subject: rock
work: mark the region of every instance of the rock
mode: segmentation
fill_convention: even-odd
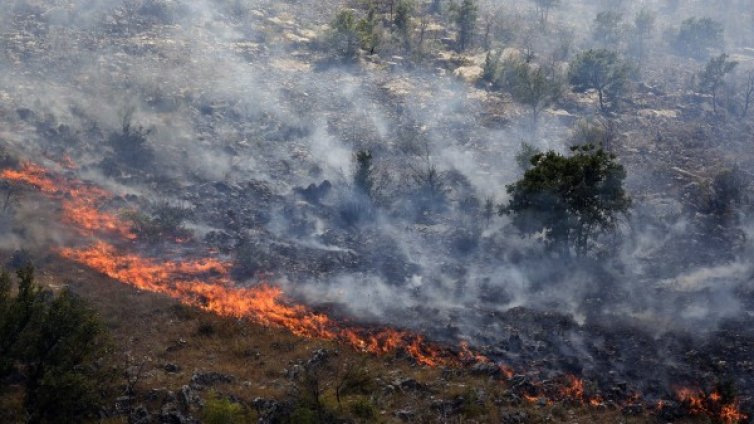
[[[233,382],[234,378],[233,376],[214,372],[201,373],[197,372],[192,375],[190,386],[196,390],[200,390],[207,386],[212,386],[218,384],[229,383]]]
[[[416,414],[414,410],[406,408],[395,411],[394,416],[404,421],[412,421]]]
[[[402,380],[398,379],[393,382],[393,386],[398,388],[402,391],[420,391],[424,392],[428,391],[428,387],[425,385],[416,381],[416,380],[409,378]]]
[[[145,406],[140,405],[130,411],[128,418],[128,424],[150,424],[151,420],[151,416]]]
[[[121,396],[115,399],[115,410],[118,415],[122,415],[128,413],[131,409],[134,398],[131,396]]]
[[[258,415],[258,424],[273,424],[281,421],[281,418],[287,416],[290,412],[291,408],[289,404],[281,403],[277,401],[258,397],[254,399],[252,403]]]
[[[166,372],[173,373],[179,372],[181,368],[177,365],[172,363],[168,363],[164,365],[164,369]]]
[[[322,364],[331,356],[331,352],[325,349],[319,349],[314,352],[312,357],[308,360],[306,364],[306,368],[309,369],[316,367]]]
[[[162,424],[187,424],[193,422],[181,414],[176,404],[171,402],[163,405],[160,416],[159,422]]]
[[[493,363],[489,362],[480,362],[473,365],[470,370],[474,374],[481,375],[485,375],[497,377],[501,375],[501,371],[499,367]]]
[[[184,411],[190,410],[192,406],[201,406],[202,402],[200,397],[193,391],[191,387],[187,385],[183,385],[178,393],[177,398],[179,403]]]

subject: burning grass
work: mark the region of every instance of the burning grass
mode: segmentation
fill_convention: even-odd
[[[33,186],[62,204],[63,220],[80,233],[92,237],[92,244],[84,247],[63,247],[57,251],[62,257],[101,273],[117,281],[144,291],[165,295],[182,303],[227,319],[241,319],[260,326],[285,329],[294,336],[349,345],[356,351],[384,356],[409,355],[417,364],[435,368],[492,363],[489,359],[474,352],[464,342],[456,349],[427,342],[420,334],[389,328],[370,328],[347,326],[303,305],[295,304],[286,299],[280,288],[267,284],[245,287],[236,286],[230,276],[229,262],[210,256],[187,260],[152,259],[119,246],[136,238],[127,224],[110,212],[101,210],[101,205],[112,198],[111,193],[75,180],[54,176],[42,168],[27,162],[18,170],[3,170],[0,178]],[[583,381],[575,376],[566,376],[554,392],[534,380],[520,396],[534,405],[552,405],[556,402],[565,401],[585,406],[601,407],[605,404],[599,394],[588,394]],[[676,395],[689,413],[716,417],[726,423],[740,422],[748,418],[739,410],[736,399],[724,399],[717,393],[708,394],[681,388]],[[514,371],[498,363],[500,374],[507,379],[514,377]],[[625,401],[626,405],[643,405],[641,395],[635,394]],[[231,350],[237,356],[248,349],[237,343]],[[168,349],[181,350],[186,343],[179,343]],[[201,335],[210,336],[213,332],[197,331]],[[106,241],[113,238],[120,243]]]

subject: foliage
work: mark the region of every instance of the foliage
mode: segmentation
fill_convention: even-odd
[[[478,8],[474,0],[463,0],[460,6],[455,3],[451,5],[451,10],[454,15],[454,21],[458,29],[457,49],[460,53],[471,46],[474,32],[476,28],[476,24],[478,17]]]
[[[108,139],[108,143],[112,148],[118,162],[124,163],[130,166],[143,168],[151,164],[154,157],[154,153],[148,143],[148,136],[152,133],[152,129],[146,129],[141,126],[136,126],[132,124],[134,109],[132,108],[125,112],[122,122],[121,131],[112,133]]]
[[[542,234],[548,247],[564,256],[570,255],[572,248],[579,257],[587,254],[592,240],[599,232],[610,230],[616,226],[619,214],[626,213],[630,205],[630,200],[622,187],[626,174],[623,166],[616,162],[615,157],[591,145],[572,147],[573,156],[567,157],[552,151],[536,155],[531,160],[533,167],[526,172],[523,178],[514,184],[507,186],[507,191],[510,196],[509,204],[501,206],[499,213],[513,215],[513,225],[526,236]]]
[[[562,91],[562,84],[559,78],[553,72],[549,72],[541,66],[532,66],[526,63],[521,62],[515,64],[509,73],[505,83],[507,88],[514,100],[526,106],[530,109],[532,118],[532,124],[535,126],[539,115],[542,109],[552,104],[560,98]]]
[[[559,6],[560,6],[561,2],[560,0],[534,0],[536,6],[539,13],[540,21],[541,24],[544,25],[548,22],[549,15],[550,10]]]
[[[361,150],[356,153],[355,157],[357,168],[354,177],[354,185],[357,190],[365,195],[370,196],[373,194],[373,188],[374,184],[373,177],[373,164],[372,166],[373,157],[371,152],[367,150]]]
[[[633,27],[631,29],[631,36],[629,50],[632,55],[640,61],[645,58],[647,51],[647,41],[651,39],[655,30],[656,14],[646,8],[642,8],[634,17]]]
[[[746,192],[747,182],[743,172],[737,168],[733,168],[724,170],[715,175],[710,186],[708,205],[710,212],[720,215],[728,213],[737,205],[742,205],[746,196]]]
[[[501,55],[500,51],[493,53],[492,51],[488,51],[486,55],[481,78],[484,81],[488,82],[493,83],[497,77],[499,71]]]
[[[332,48],[338,55],[346,59],[351,59],[355,57],[360,46],[361,39],[354,13],[350,10],[343,10],[339,12],[331,23],[331,30],[329,34],[329,41]]]
[[[249,421],[244,413],[242,405],[232,402],[228,399],[222,398],[214,392],[210,394],[210,398],[205,401],[205,405],[202,412],[203,418],[203,422],[207,424],[238,424]]]
[[[361,48],[372,54],[378,49],[382,41],[382,31],[376,9],[374,5],[370,5],[366,16],[359,21],[356,28],[358,33]]]
[[[541,152],[531,144],[522,141],[520,148],[515,157],[515,159],[519,167],[524,171],[530,169],[532,165],[532,158]]]
[[[719,56],[713,58],[706,64],[705,69],[699,74],[699,87],[701,91],[712,95],[713,110],[717,111],[717,100],[719,89],[725,84],[724,80],[725,76],[733,71],[739,62],[732,61],[728,61],[728,55],[723,53]]]
[[[0,279],[0,371],[7,373],[14,370],[23,374],[25,381],[25,395],[24,404],[31,423],[54,422],[79,422],[81,418],[95,414],[103,401],[103,395],[108,384],[108,375],[97,363],[107,352],[109,344],[104,328],[96,315],[83,301],[65,289],[57,297],[42,291],[34,284],[34,269],[29,265],[17,271],[19,281],[17,295],[13,297],[9,295],[10,279],[6,273]]]
[[[620,41],[620,29],[619,27],[623,16],[620,13],[612,11],[602,11],[597,14],[594,20],[592,30],[592,37],[601,47],[616,47]]]
[[[700,18],[692,17],[683,21],[673,43],[673,47],[678,53],[693,57],[700,58],[706,57],[709,49],[715,49],[722,48],[723,44],[723,33],[724,29],[722,24],[709,18]]]
[[[173,205],[167,202],[161,202],[154,206],[151,214],[134,211],[129,211],[124,213],[124,217],[130,221],[135,234],[147,240],[153,241],[157,241],[165,237],[182,237],[187,235],[187,231],[183,228],[183,223],[191,214],[191,210],[180,206]]]
[[[570,82],[576,92],[584,92],[591,89],[597,90],[599,97],[600,110],[606,111],[609,104],[614,106],[620,95],[624,92],[627,85],[630,67],[619,58],[616,52],[603,49],[590,49],[579,54],[570,64],[568,74]]]
[[[358,418],[365,420],[373,420],[377,417],[378,413],[376,408],[368,399],[361,398],[354,401],[349,404],[349,409],[352,414]]]

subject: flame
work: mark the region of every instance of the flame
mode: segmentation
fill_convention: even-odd
[[[583,380],[572,375],[565,376],[569,384],[564,386],[560,389],[561,395],[565,398],[577,400],[584,400],[584,385]]]
[[[740,410],[737,399],[732,402],[723,404],[723,398],[718,392],[714,391],[708,395],[702,391],[684,387],[676,390],[676,396],[688,409],[691,413],[695,414],[713,416],[719,417],[721,421],[727,424],[733,424],[745,421],[749,417]]]
[[[104,190],[86,185],[78,181],[68,181],[61,179],[56,180],[48,176],[45,169],[27,162],[18,170],[7,169],[0,172],[0,177],[7,180],[30,185],[37,188],[44,193],[60,198],[64,220],[72,224],[82,232],[90,234],[96,231],[105,231],[117,234],[127,239],[135,239],[135,235],[130,231],[129,226],[121,221],[115,216],[107,212],[100,211],[96,205],[113,198],[110,194]]]
[[[307,307],[289,302],[279,287],[266,284],[250,287],[236,287],[230,277],[230,263],[211,257],[188,260],[156,260],[125,251],[99,238],[104,235],[117,236],[124,240],[132,240],[136,238],[127,224],[111,213],[101,210],[99,206],[113,197],[109,192],[79,181],[51,176],[45,169],[31,163],[24,163],[19,170],[8,169],[0,171],[0,178],[32,186],[61,203],[63,220],[82,233],[96,238],[89,247],[69,247],[58,249],[61,256],[103,273],[113,279],[140,289],[173,297],[183,303],[195,306],[219,315],[247,319],[262,325],[285,328],[295,335],[341,342],[361,351],[381,355],[401,351],[412,357],[417,363],[428,366],[452,366],[494,362],[483,355],[473,352],[466,341],[460,342],[458,352],[427,342],[421,335],[407,331],[388,328],[376,329],[345,325]],[[749,418],[739,410],[738,402],[723,404],[722,396],[716,392],[707,395],[699,390],[681,388],[675,394],[691,413],[715,416],[727,424],[740,422]],[[585,397],[584,380],[569,374],[559,392],[559,398],[575,400],[595,407],[604,404],[600,396]],[[545,398],[551,405],[553,396],[546,396],[540,384],[536,396],[525,392],[521,397],[530,402],[538,402]],[[515,374],[513,369],[503,364],[496,364],[504,377],[511,379]],[[75,169],[75,164],[68,157],[63,164],[66,169]],[[630,401],[636,403],[641,402],[641,396],[634,393]],[[664,401],[658,401],[656,410],[662,410],[666,406]],[[189,239],[176,239],[176,243],[190,243]]]
[[[423,337],[409,332],[390,329],[371,330],[357,327],[344,327],[323,314],[317,313],[302,305],[291,304],[286,301],[280,288],[265,284],[249,288],[235,287],[228,276],[229,263],[210,258],[184,262],[170,261],[155,261],[141,256],[120,251],[115,246],[99,240],[92,246],[84,248],[62,248],[59,252],[63,257],[99,271],[111,278],[144,290],[167,295],[190,305],[196,306],[219,315],[248,319],[261,325],[282,327],[299,336],[345,342],[358,350],[379,354],[385,354],[402,349],[422,365],[433,366],[449,364],[455,360],[449,353],[426,342]]]

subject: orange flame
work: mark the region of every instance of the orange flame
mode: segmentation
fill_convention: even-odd
[[[5,169],[0,173],[0,177],[7,180],[30,185],[37,188],[44,193],[61,198],[64,219],[73,224],[79,229],[90,234],[95,231],[105,231],[117,234],[128,239],[134,239],[135,235],[131,233],[129,227],[115,216],[109,213],[100,211],[96,205],[113,197],[107,192],[98,188],[87,186],[80,182],[76,181],[55,180],[47,175],[47,170],[31,163],[24,163],[20,170]]]

